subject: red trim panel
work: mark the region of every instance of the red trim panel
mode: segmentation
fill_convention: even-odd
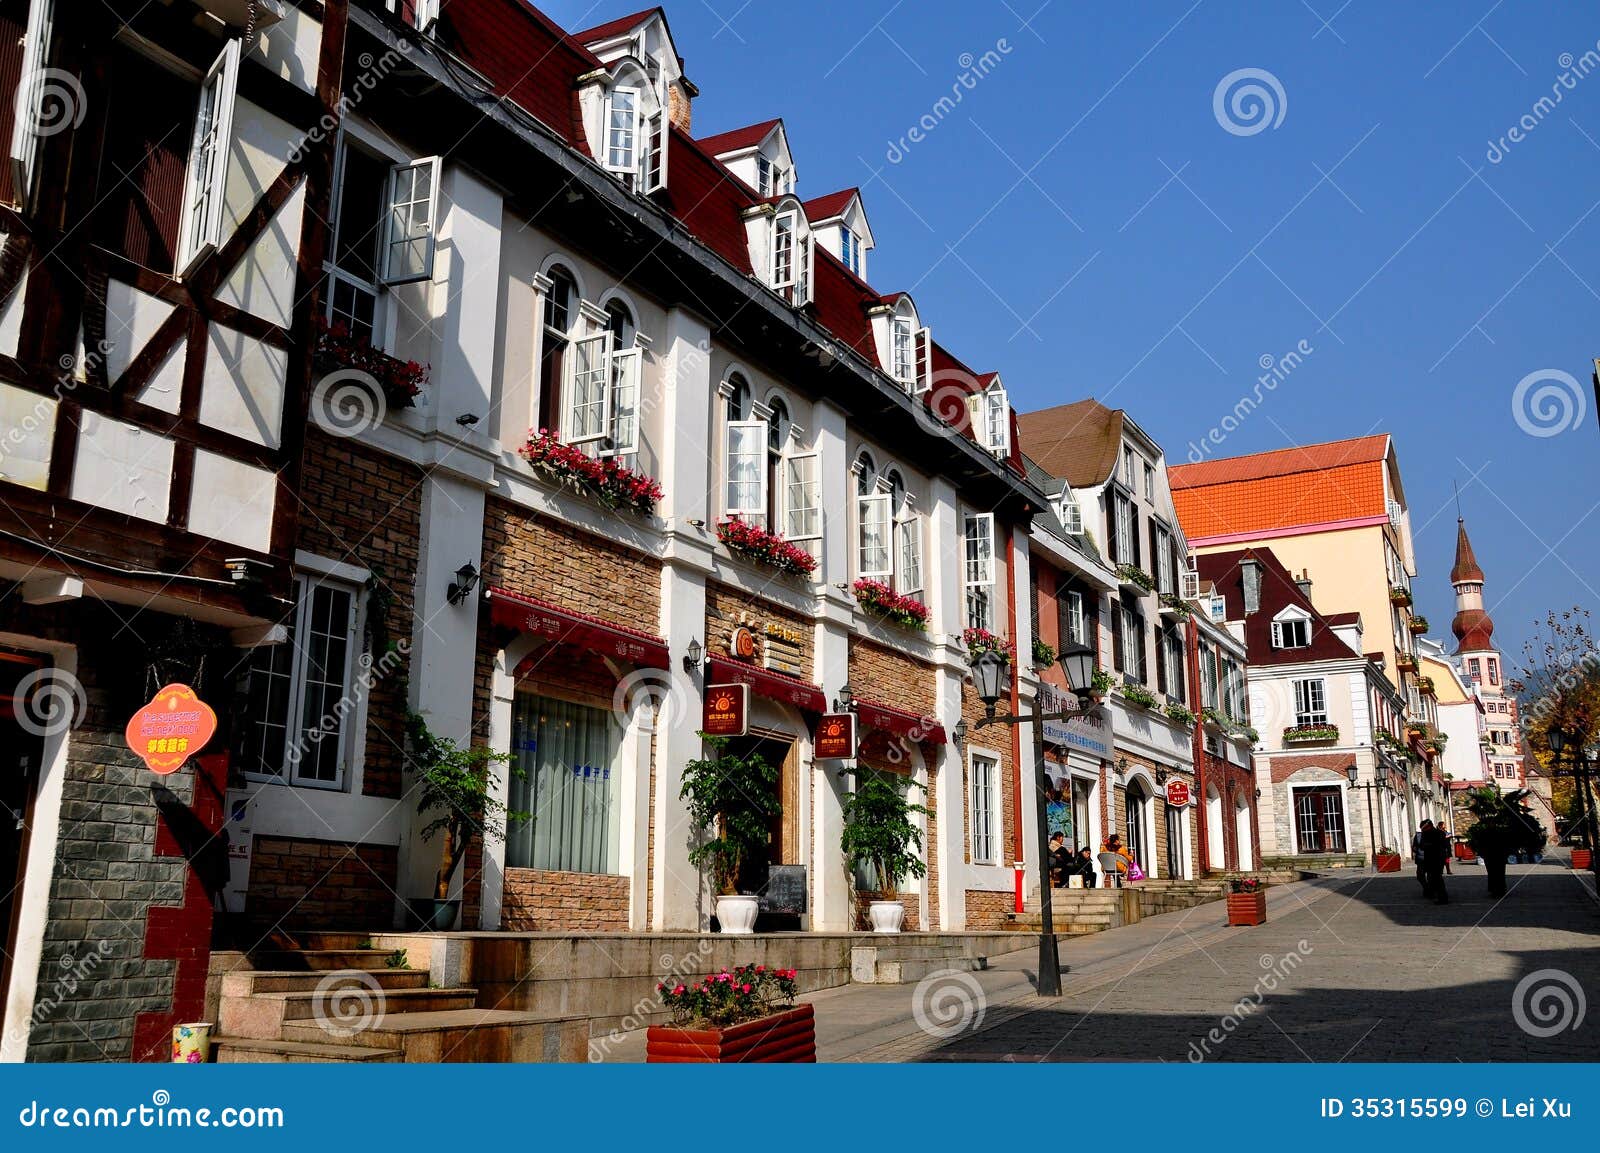
[[[947,735],[943,726],[927,718],[887,706],[857,699],[855,703],[855,710],[859,721],[864,727],[888,731],[898,736],[909,737],[918,742],[931,741],[940,744],[947,743]]]
[[[572,644],[591,651],[621,658],[642,666],[665,669],[671,665],[668,646],[661,638],[636,630],[628,629],[527,596],[501,588],[491,588],[489,592],[491,619],[494,623],[546,638],[557,643]]]
[[[820,714],[827,711],[826,695],[817,686],[794,677],[724,658],[710,657],[708,663],[708,684],[742,683],[749,685],[753,693],[783,703],[794,705],[804,710]]]

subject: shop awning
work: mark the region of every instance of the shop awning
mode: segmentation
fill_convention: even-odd
[[[947,735],[942,725],[927,718],[888,706],[856,698],[855,709],[858,720],[864,728],[884,730],[899,736],[909,738],[915,742],[931,741],[940,744],[946,743]]]
[[[753,694],[819,714],[827,712],[826,695],[815,685],[791,676],[740,662],[712,656],[708,660],[708,683],[720,684],[741,683],[749,685]]]
[[[496,624],[608,656],[614,656],[645,667],[666,668],[670,666],[669,649],[661,638],[557,606],[533,597],[492,586],[488,591],[492,621]]]

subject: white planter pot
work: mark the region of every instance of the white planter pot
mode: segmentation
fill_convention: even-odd
[[[715,903],[716,914],[723,934],[752,934],[759,909],[759,900],[756,896],[738,895],[717,896]]]
[[[869,920],[873,933],[900,933],[903,924],[905,913],[904,904],[898,900],[876,900],[869,903]]]

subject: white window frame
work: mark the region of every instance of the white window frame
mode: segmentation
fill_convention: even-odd
[[[1069,590],[1067,594],[1068,616],[1068,639],[1074,643],[1089,645],[1090,643],[1087,631],[1087,618],[1084,594],[1079,590]]]
[[[908,392],[915,390],[918,384],[916,343],[918,330],[913,317],[896,315],[890,318],[890,376]]]
[[[238,38],[228,40],[201,82],[185,173],[178,252],[175,266],[180,276],[191,274],[197,264],[220,245],[228,164],[231,151],[232,128],[241,47]]]
[[[640,181],[642,189],[647,194],[659,191],[667,187],[670,125],[665,108],[658,108],[655,112],[644,117],[643,147],[640,164]]]
[[[1143,654],[1141,618],[1132,607],[1126,604],[1121,604],[1122,624],[1121,631],[1123,672],[1125,676],[1143,683]]]
[[[636,454],[639,448],[640,426],[639,404],[642,368],[642,350],[638,347],[610,349],[607,354],[608,364],[607,378],[609,383],[607,425],[608,433],[607,454],[619,456]]]
[[[859,261],[860,253],[860,242],[853,230],[846,225],[840,224],[840,244],[841,262],[854,274],[859,277],[861,273]]]
[[[984,391],[981,396],[981,443],[992,452],[1007,456],[1010,451],[1010,430],[1008,397],[1005,389],[996,385]]]
[[[784,488],[784,537],[817,558],[823,536],[823,514],[821,494],[821,454],[813,451],[784,455],[781,466]]]
[[[798,274],[797,267],[800,256],[799,218],[797,212],[791,209],[776,214],[773,219],[770,278],[772,287],[779,292],[796,286]]]
[[[725,512],[728,517],[740,519],[766,528],[768,493],[768,451],[769,425],[765,419],[755,418],[727,422],[725,501]],[[756,491],[749,507],[742,506],[736,499],[736,485],[743,483],[735,480],[739,473],[735,460],[755,459]]]
[[[971,749],[968,753],[969,804],[969,851],[973,865],[998,865],[998,841],[996,815],[996,780],[1001,759],[998,754],[987,750]]]
[[[388,286],[431,280],[436,256],[441,157],[434,156],[399,162],[391,166],[378,271],[383,285]],[[408,198],[402,202],[402,182],[413,173],[428,170],[428,194],[426,199]],[[419,241],[425,241],[424,255],[417,269],[396,271],[396,253]],[[426,205],[426,219],[419,231],[415,225],[418,205]],[[406,217],[409,229],[401,221]]]
[[[919,514],[907,509],[895,520],[895,592],[921,600],[924,594],[923,579],[922,523]]]
[[[1170,531],[1159,524],[1156,531],[1157,541],[1157,554],[1154,559],[1157,569],[1156,575],[1157,592],[1168,595],[1175,595],[1178,590],[1172,585],[1172,575],[1175,570],[1174,542]]]
[[[1309,615],[1291,608],[1283,611],[1271,622],[1271,647],[1275,649],[1293,649],[1310,647],[1312,637],[1312,622]],[[1304,644],[1287,644],[1289,630],[1284,626],[1304,626]]]
[[[862,579],[878,580],[888,583],[893,581],[895,541],[893,522],[892,498],[889,492],[881,491],[857,497],[857,576]],[[878,529],[877,543],[869,543],[869,530],[872,526]]]
[[[1329,721],[1326,681],[1323,677],[1296,678],[1293,683],[1296,726],[1327,725]]]
[[[48,60],[55,19],[55,0],[30,0],[21,65],[21,80],[27,87],[26,95],[19,87],[15,102],[16,111],[10,148],[13,177],[13,189],[18,205],[25,214],[30,211],[34,200],[35,180],[43,138],[29,126],[42,122],[42,104],[46,80],[44,70]]]
[[[1058,501],[1057,515],[1068,535],[1079,536],[1083,535],[1084,527],[1082,508],[1077,498],[1069,493],[1064,493]]]
[[[573,337],[569,344],[563,380],[561,430],[563,442],[574,446],[592,445],[602,446],[611,436],[612,399],[611,352],[612,332],[602,329],[585,335]],[[580,398],[584,409],[592,409],[598,404],[597,418],[584,434],[578,434]],[[598,386],[599,400],[587,399],[588,393],[580,391],[580,386],[591,389]]]
[[[965,614],[969,626],[993,628],[995,609],[993,592],[996,580],[995,561],[995,526],[993,513],[967,513],[963,518],[963,583]],[[981,592],[985,598],[984,620],[976,622],[971,613],[974,596]]]
[[[250,780],[328,791],[345,791],[350,778],[357,736],[365,721],[365,694],[353,675],[360,655],[366,601],[359,585],[312,571],[298,571],[295,575],[296,596],[291,661],[284,730],[284,760],[277,774],[245,770],[243,775]],[[304,757],[290,764],[289,751],[305,739],[305,694],[309,652],[305,642],[316,588],[326,586],[349,596],[348,631],[340,699],[353,702],[340,719],[338,767],[333,781],[302,779],[298,775]]]
[[[775,164],[763,153],[756,153],[757,191],[764,197],[773,195],[773,178],[775,171]]]
[[[1200,580],[1198,572],[1192,569],[1185,569],[1180,574],[1180,597],[1186,601],[1195,601],[1199,599],[1200,593]]]
[[[631,86],[616,86],[608,91],[603,112],[604,118],[602,136],[602,165],[607,171],[632,181],[640,171],[641,89]],[[618,97],[628,97],[631,101],[628,124],[620,126],[615,123]],[[614,141],[614,133],[625,132],[625,136]]]

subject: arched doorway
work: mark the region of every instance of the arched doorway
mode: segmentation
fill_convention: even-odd
[[[1150,831],[1148,827],[1148,814],[1150,794],[1144,782],[1136,778],[1129,783],[1125,792],[1125,842],[1130,854],[1148,876],[1152,870],[1148,851],[1150,840]]]
[[[1242,871],[1248,871],[1255,868],[1255,863],[1251,833],[1250,805],[1244,792],[1235,793],[1234,828],[1238,859],[1238,868]]]
[[[1220,792],[1213,786],[1208,786],[1206,796],[1207,863],[1209,868],[1217,870],[1226,870],[1226,831],[1224,825],[1224,810]]]

